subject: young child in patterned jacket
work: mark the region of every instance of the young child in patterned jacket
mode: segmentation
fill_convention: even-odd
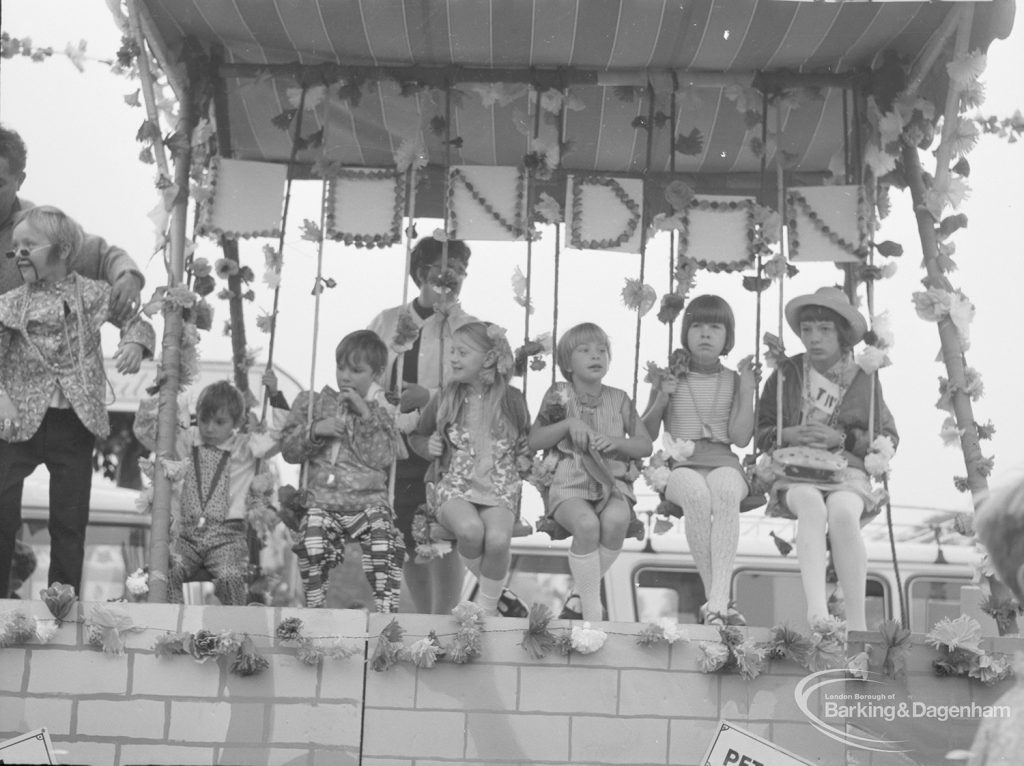
[[[282,431],[282,456],[289,463],[307,463],[305,491],[302,496],[306,511],[301,521],[295,548],[308,607],[324,607],[328,572],[342,561],[347,540],[358,541],[363,549],[363,569],[373,590],[378,612],[397,612],[404,547],[388,498],[388,479],[398,440],[393,410],[381,403],[379,378],[385,367],[389,350],[373,331],[361,330],[345,336],[336,349],[338,391],[326,386],[319,392],[302,392],[296,399]]]
[[[215,595],[222,605],[245,606],[249,601],[249,527],[264,533],[271,524],[259,515],[265,512],[255,489],[259,483],[271,483],[265,460],[278,452],[278,429],[286,414],[287,406],[282,395],[276,389],[276,376],[271,372],[264,375],[264,383],[271,389],[272,425],[264,432],[258,432],[253,414],[248,432],[240,430],[246,418],[245,398],[240,390],[226,380],[217,381],[202,389],[195,407],[196,426],[187,425],[187,413],[182,409],[186,422],[178,426],[175,442],[176,455],[181,462],[180,483],[176,487],[177,510],[171,532],[171,559],[168,576],[168,598],[171,603],[182,603],[182,586],[205,568],[212,578]],[[158,399],[154,397],[141,403],[133,425],[134,434],[144,446],[153,451],[157,445]]]
[[[108,321],[121,327],[121,340],[115,358],[119,373],[135,374],[144,356],[151,356],[156,341],[152,326],[138,315],[121,324],[115,322],[110,303],[111,286],[71,272],[68,267],[84,240],[81,227],[58,208],[43,206],[28,209],[15,226],[12,251],[4,255],[14,260],[25,284],[0,296],[0,598],[7,596],[15,536],[21,524],[21,493],[24,479],[41,463],[50,471],[50,518],[51,553],[48,583],[60,582],[80,589],[93,469],[92,460],[95,439],[108,436],[110,428],[107,410],[107,384],[101,340],[101,326]]]

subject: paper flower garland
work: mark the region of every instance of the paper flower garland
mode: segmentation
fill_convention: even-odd
[[[686,206],[675,218],[679,223],[679,250],[681,258],[685,256],[701,268],[714,273],[739,271],[749,266],[762,243],[757,217],[759,207],[753,198],[712,195],[693,195]]]
[[[650,285],[642,283],[639,279],[626,278],[624,287],[621,292],[622,302],[627,308],[638,312],[641,317],[649,312],[657,300],[657,294],[654,288]]]
[[[618,179],[603,176],[575,175],[571,180],[569,197],[571,214],[568,236],[569,244],[576,249],[614,250],[633,241],[642,217],[642,207],[625,189],[622,183],[628,183],[634,179]],[[584,239],[583,233],[586,224],[595,225],[597,219],[608,220],[608,210],[602,212],[602,206],[595,202],[585,205],[584,194],[588,186],[592,191],[602,187],[609,191],[625,214],[625,220],[616,236]],[[642,201],[642,182],[637,188]]]
[[[526,176],[524,168],[498,167],[483,168],[466,166],[449,168],[447,189],[449,218],[447,224],[447,233],[450,238],[501,240],[499,239],[522,239],[526,234]],[[485,216],[476,215],[481,209]],[[463,191],[468,199],[463,198]]]
[[[990,685],[1009,677],[1013,671],[1010,657],[1004,654],[989,654],[981,648],[981,625],[973,618],[967,615],[961,615],[954,619],[942,618],[926,636],[927,641],[939,651],[940,657],[933,662],[933,668],[937,675],[966,675]]]
[[[864,469],[870,475],[878,480],[889,473],[890,462],[895,453],[895,447],[890,437],[883,435],[878,435],[874,439],[864,459]]]
[[[534,308],[531,301],[527,296],[528,285],[526,277],[523,273],[519,266],[516,266],[511,279],[511,283],[515,302],[522,307],[526,309],[528,314],[534,314]]]
[[[336,170],[328,185],[325,222],[327,238],[360,248],[386,247],[398,243],[402,237],[402,220],[405,204],[405,178],[403,173],[393,169],[344,168]]]

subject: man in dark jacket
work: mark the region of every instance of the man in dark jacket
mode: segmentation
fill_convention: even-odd
[[[0,295],[22,284],[22,278],[13,258],[7,257],[12,247],[13,230],[21,212],[33,207],[32,203],[18,197],[18,192],[26,176],[27,149],[19,133],[0,126]],[[91,279],[107,281],[112,287],[111,306],[114,314],[121,320],[125,320],[138,311],[141,291],[144,285],[144,277],[132,258],[122,249],[109,244],[102,237],[86,234],[81,250],[70,266],[71,270]]]

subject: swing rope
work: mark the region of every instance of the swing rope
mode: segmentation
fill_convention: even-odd
[[[673,68],[671,72],[672,84],[672,91],[670,95],[669,163],[670,176],[674,178],[676,171],[676,154],[674,145],[677,128],[677,101],[678,79],[677,72]],[[670,293],[673,289],[673,282],[675,277],[677,234],[676,229],[669,229],[669,238],[668,283]],[[668,357],[670,360],[674,347],[674,333],[675,317],[667,323],[668,335]]]
[[[322,183],[320,211],[320,236],[317,243],[317,269],[313,292],[314,298],[313,330],[309,384],[309,394],[307,406],[307,421],[312,429],[313,421],[315,381],[320,320],[320,311],[321,297],[324,287],[323,272],[324,232],[326,223],[328,182],[326,173]],[[328,110],[329,100],[324,101],[325,117],[323,129],[324,133],[323,147],[327,146],[327,133],[330,122]],[[307,464],[303,465],[303,486],[308,478]],[[321,151],[326,152],[326,148]]]
[[[865,170],[859,154],[860,141],[859,106],[859,88],[856,85],[850,95],[853,101],[853,106],[855,139],[848,158],[847,172],[850,176],[849,165],[856,163],[857,181],[866,196],[865,202],[869,206],[871,231],[874,231],[876,223],[875,187],[873,174],[868,170],[869,185],[865,183]],[[892,513],[892,507],[887,472],[882,477],[882,482],[885,493],[886,523],[893,568],[897,589],[900,619],[900,623],[903,628],[909,628],[909,614],[898,559]],[[876,423],[881,419],[881,402],[880,379],[877,370],[871,374],[871,385],[869,396],[868,446],[874,443]],[[869,278],[865,282],[869,319],[873,323],[875,315],[875,305],[874,280]],[[869,248],[868,257],[868,266],[874,266],[874,248]],[[847,113],[847,91],[843,90],[844,121]]]
[[[776,172],[776,188],[778,209],[780,213],[780,249],[788,263],[789,255],[787,228],[785,222],[785,184],[781,145],[782,128],[781,103],[776,98],[775,131],[776,141],[774,161]],[[780,358],[777,373],[776,406],[777,410],[776,425],[776,446],[782,447],[783,413],[783,385],[784,381],[782,360]],[[784,332],[784,309],[785,277],[779,277],[778,282],[779,300],[777,314],[778,335],[780,342]]]
[[[445,125],[444,168],[445,188],[443,194],[443,229],[446,237],[442,240],[441,261],[441,274],[445,273],[448,267],[448,234],[450,230],[450,222],[451,150],[452,146],[451,123],[452,114],[451,95],[451,81],[446,77],[445,82]],[[438,383],[439,388],[443,388],[445,356],[444,349],[444,339],[445,329],[448,325],[447,311],[439,326]]]
[[[648,107],[645,154],[645,168],[643,174],[644,189],[646,187],[651,165],[653,141],[655,94],[652,84],[648,81],[647,85]],[[642,325],[642,314],[638,306],[635,333],[634,360],[632,394],[632,400],[635,404],[637,398],[639,379],[641,333]],[[645,220],[646,210],[639,223],[641,228],[639,282],[642,288],[644,283],[646,262],[647,236],[647,228]]]
[[[530,218],[533,207],[533,196],[535,192],[534,171],[532,167],[526,167],[525,172],[526,176],[525,180],[526,186],[525,192],[526,208],[524,219],[524,231],[526,239],[526,265],[525,284],[524,331],[523,341],[524,346],[530,342],[530,317],[532,305],[532,275],[533,243],[532,228],[530,224]],[[534,106],[533,137],[535,142],[539,136],[541,104],[541,92],[539,87],[535,87],[536,96]],[[529,363],[524,368],[522,378],[522,392],[525,398],[528,388],[528,379]]]
[[[409,273],[411,268],[412,234],[414,227],[415,203],[417,184],[415,164],[411,162],[406,171],[406,205],[404,213],[408,223],[405,232],[405,253],[404,268],[402,276],[402,310],[404,311],[409,301],[408,292]],[[400,401],[404,386],[405,352],[397,353],[395,382],[396,392]],[[394,509],[395,486],[397,479],[397,451],[396,456],[392,461],[389,473],[389,506]],[[403,437],[398,435],[399,440]]]
[[[307,84],[303,84],[301,90],[296,118],[296,124],[286,172],[286,183],[278,245],[279,269],[283,267],[283,256],[291,199],[292,189],[295,173],[297,156],[299,149],[307,88]],[[280,279],[274,289],[270,327],[270,335],[268,343],[268,357],[265,371],[269,373],[273,367],[280,293]],[[269,395],[264,388],[260,422],[265,425],[269,399]]]
[[[557,362],[558,323],[559,313],[560,266],[561,246],[561,224],[557,219],[554,224],[555,229],[554,237],[552,330],[552,345],[551,384],[552,388],[556,384]],[[564,124],[566,115],[565,104],[568,94],[568,86],[563,85],[561,89],[564,96],[559,110],[558,123],[558,143],[559,147],[563,146],[564,132]]]
[[[753,417],[755,432],[751,457],[751,463],[756,465],[759,452],[758,441],[756,437],[756,430],[759,422],[760,408],[760,396],[762,376],[761,371],[761,343],[763,302],[761,284],[763,276],[763,258],[762,249],[758,247],[756,255],[756,271],[757,289],[755,295],[755,323],[754,340],[755,356],[754,361],[755,393]],[[765,182],[767,175],[767,151],[762,151],[760,163],[759,203],[763,203],[766,195]],[[768,95],[764,92],[762,98],[761,143],[762,147],[767,147],[767,127]]]

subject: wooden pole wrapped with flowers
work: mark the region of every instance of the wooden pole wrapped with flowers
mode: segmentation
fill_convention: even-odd
[[[150,56],[139,23],[138,10],[133,2],[128,2],[130,28],[137,45],[139,71],[151,135],[156,137],[153,147],[161,173],[158,184],[165,210],[170,212],[169,241],[165,243],[168,287],[161,300],[156,301],[162,310],[164,318],[161,361],[156,385],[159,389],[159,406],[157,448],[157,462],[174,451],[177,422],[177,396],[183,381],[182,367],[186,354],[184,311],[192,306],[194,295],[182,285],[187,234],[188,195],[191,164],[191,136],[196,124],[196,108],[191,98],[182,99],[175,132],[165,143],[170,144],[175,162],[173,181],[168,175],[168,169],[160,138],[153,74],[150,67]],[[150,578],[150,598],[156,602],[167,601],[167,572],[169,565],[169,531],[171,515],[171,478],[166,470],[155,470],[153,480],[153,502],[149,556]],[[195,59],[187,61],[191,81],[198,82]]]
[[[984,53],[968,50],[974,10],[969,4],[952,9],[949,32],[935,43],[941,48],[953,37],[952,51],[946,58],[928,51],[927,61],[944,60],[948,81],[934,176],[927,175],[922,168],[919,150],[928,148],[935,137],[936,107],[916,94],[925,72],[913,71],[907,87],[888,104],[876,103],[875,134],[868,141],[865,160],[877,177],[900,172],[911,194],[926,275],[922,281],[925,289],[912,295],[919,317],[937,323],[946,377],[940,378],[940,395],[936,407],[949,413],[940,432],[946,444],[959,443],[964,456],[966,476],[953,477],[957,490],[971,492],[976,507],[986,494],[995,458],[983,455],[980,442],[994,433],[993,425],[977,423],[971,402],[979,400],[983,390],[980,374],[967,364],[966,352],[969,348],[969,328],[976,309],[967,296],[950,282],[948,275],[954,268],[955,245],[948,237],[968,224],[964,213],[946,214],[949,208],[957,209],[970,192],[967,182],[970,167],[964,156],[975,146],[980,130],[975,122],[963,116],[964,110],[979,106],[984,95],[978,79],[985,67]],[[996,620],[1000,633],[1015,632],[1016,617],[1020,610],[1008,588],[983,570],[982,582],[988,598],[982,608]],[[962,513],[957,519],[958,532],[971,534],[972,518]],[[886,186],[880,184],[881,208],[885,205]]]

